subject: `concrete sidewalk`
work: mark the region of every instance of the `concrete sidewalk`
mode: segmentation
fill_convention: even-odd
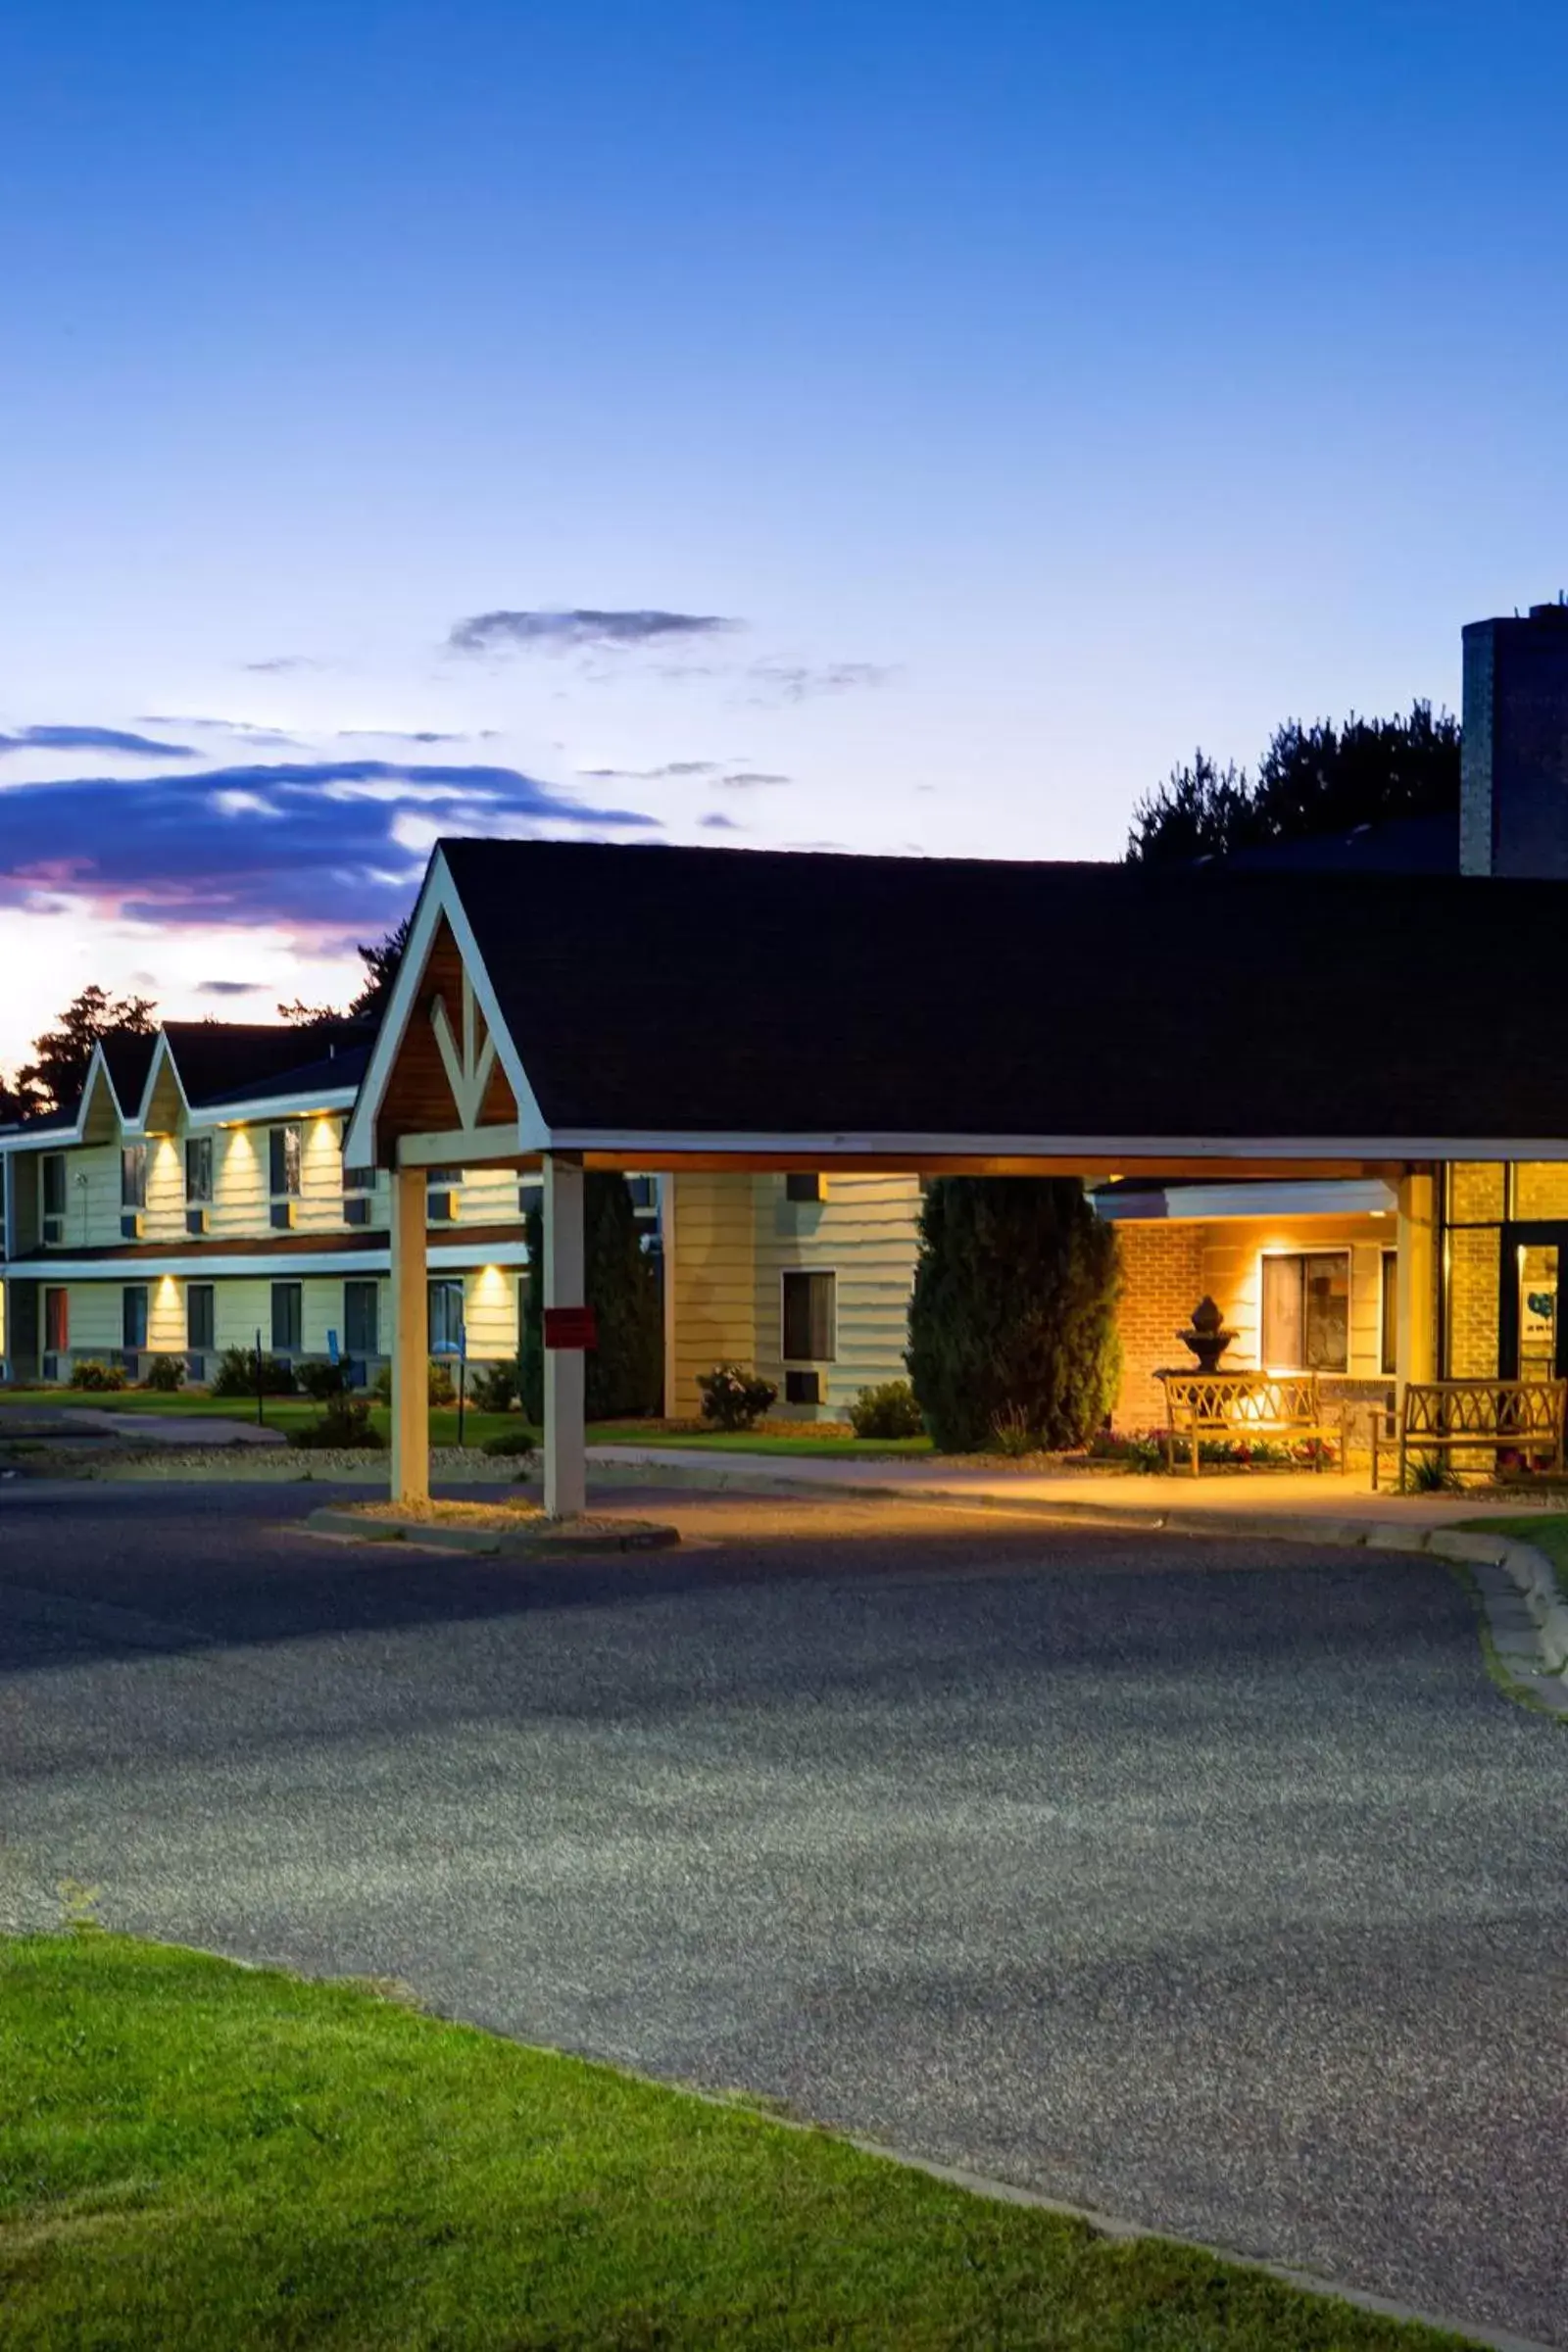
[[[1268,1518],[1432,1529],[1482,1516],[1516,1516],[1533,1506],[1527,1494],[1498,1502],[1458,1494],[1398,1495],[1372,1492],[1365,1473],[1271,1471],[1192,1476],[1139,1475],[1091,1470],[1046,1473],[922,1457],[822,1457],[718,1452],[699,1447],[621,1446],[589,1449],[590,1475],[631,1466],[702,1479],[704,1485],[791,1492],[813,1489],[843,1494],[948,1499],[1159,1527],[1194,1514],[1252,1523]]]

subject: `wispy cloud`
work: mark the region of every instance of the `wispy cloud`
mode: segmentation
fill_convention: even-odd
[[[285,655],[245,662],[240,665],[246,671],[259,674],[280,674],[317,668],[322,665],[311,658],[295,655]]]
[[[714,811],[705,814],[699,821],[704,829],[735,832],[745,830],[735,819],[720,811]]]
[[[151,739],[131,732],[89,725],[32,725],[10,734],[0,734],[0,756],[24,751],[88,751],[109,752],[137,757],[189,759],[195,755],[189,746]]]
[[[239,721],[202,714],[142,714],[142,723],[151,725],[177,726],[220,734],[232,739],[245,741],[258,748],[297,748],[299,739],[266,722]]]
[[[244,982],[218,979],[199,982],[196,993],[200,996],[232,999],[247,995],[263,993],[267,988],[267,984],[259,982]]]
[[[454,624],[448,640],[449,650],[469,655],[513,651],[623,650],[730,632],[744,624],[716,614],[696,614],[654,609],[632,610],[574,609],[496,611],[466,617]]]
[[[720,763],[710,760],[687,760],[667,762],[651,768],[637,769],[611,767],[579,768],[576,772],[585,779],[626,781],[657,781],[710,776],[719,773]]]
[[[745,675],[758,691],[750,699],[765,706],[770,703],[799,703],[816,696],[838,694],[878,686],[895,674],[892,666],[863,662],[846,662],[813,665],[763,660],[751,663]]]
[[[780,772],[742,770],[723,774],[718,780],[723,789],[746,789],[788,785],[792,780],[790,776]]]
[[[404,743],[423,746],[458,743],[472,740],[483,740],[494,734],[495,730],[486,730],[484,735],[474,738],[463,733],[426,730],[415,731],[363,727],[336,730],[337,740],[368,740],[391,743]]]
[[[645,812],[586,804],[517,770],[502,766],[413,764],[367,760],[245,765],[128,779],[93,776],[0,790],[0,904],[49,909],[86,901],[134,919],[178,923],[287,923],[358,936],[405,911],[432,840],[443,833],[523,838],[568,830],[608,832],[655,827]]]

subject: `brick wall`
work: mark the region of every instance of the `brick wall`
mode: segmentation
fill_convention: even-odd
[[[1204,1233],[1200,1225],[1128,1221],[1118,1225],[1124,1287],[1117,1320],[1124,1353],[1121,1389],[1113,1419],[1121,1429],[1164,1427],[1164,1394],[1152,1376],[1155,1369],[1181,1363],[1185,1353],[1176,1338],[1202,1295]]]

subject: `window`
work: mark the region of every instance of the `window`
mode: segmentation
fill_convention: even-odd
[[[428,1286],[429,1348],[432,1354],[458,1352],[464,1321],[464,1296],[462,1283],[454,1281],[431,1281]]]
[[[188,1204],[210,1203],[213,1199],[213,1139],[209,1135],[187,1137],[184,1149],[185,1196]]]
[[[1397,1330],[1397,1251],[1388,1248],[1382,1251],[1381,1268],[1381,1344],[1380,1368],[1383,1373],[1393,1376],[1396,1369]]]
[[[65,1288],[48,1287],[44,1293],[45,1350],[52,1355],[64,1354],[70,1348],[69,1293]]]
[[[270,1166],[270,1191],[274,1198],[297,1197],[301,1189],[301,1128],[297,1122],[270,1129],[269,1139]]]
[[[302,1285],[298,1282],[278,1282],[271,1285],[271,1347],[273,1354],[290,1355],[300,1353],[302,1346]]]
[[[809,1362],[831,1361],[835,1353],[835,1303],[836,1276],[831,1272],[785,1272],[782,1277],[783,1359]]]
[[[186,1287],[186,1346],[191,1352],[203,1353],[212,1351],[216,1346],[215,1289],[211,1283],[191,1283]]]
[[[121,1154],[121,1202],[123,1209],[139,1210],[146,1205],[146,1183],[147,1148],[145,1144],[123,1146]]]
[[[366,1358],[378,1355],[378,1288],[374,1280],[349,1280],[344,1283],[344,1353],[352,1358]]]
[[[138,1352],[146,1348],[148,1326],[148,1291],[146,1285],[124,1286],[122,1296],[122,1347],[126,1353]]]
[[[64,1153],[47,1153],[41,1159],[41,1213],[47,1218],[63,1218],[66,1210],[66,1162]]]
[[[1267,1254],[1262,1258],[1262,1356],[1265,1367],[1279,1370],[1347,1371],[1348,1354],[1349,1260],[1348,1251]]]
[[[823,1198],[822,1178],[819,1172],[796,1172],[785,1174],[785,1198],[792,1202],[819,1202]]]
[[[373,1165],[351,1166],[344,1165],[342,1177],[342,1189],[345,1194],[368,1193],[373,1191],[376,1171]]]

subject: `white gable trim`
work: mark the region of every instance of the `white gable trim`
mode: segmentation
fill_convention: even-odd
[[[392,1074],[405,1043],[426,964],[442,917],[452,930],[473,999],[482,1012],[489,1035],[482,1057],[488,1079],[490,1058],[499,1058],[519,1107],[517,1149],[532,1152],[546,1147],[550,1134],[502,1014],[495,992],[445,859],[438,849],[433,854],[411,925],[410,939],[344,1138],[344,1157],[351,1164],[378,1163],[378,1121]],[[443,1005],[435,1024],[437,1044],[451,1083],[453,1062],[463,1067]],[[462,1117],[465,1098],[463,1089],[454,1084],[454,1098]],[[465,1044],[472,1037],[468,1017],[465,1017]]]

